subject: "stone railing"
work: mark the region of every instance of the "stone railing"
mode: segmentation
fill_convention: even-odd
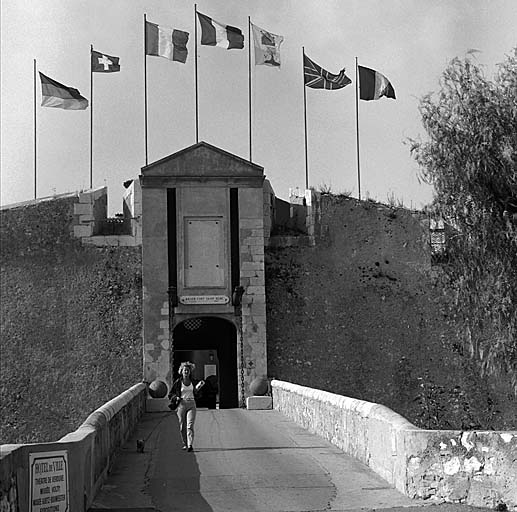
[[[130,435],[144,412],[148,389],[144,383],[139,383],[105,404],[90,415],[76,431],[68,434],[57,442],[17,445],[1,445],[0,450],[0,511],[27,512],[31,510],[42,510],[48,506],[48,510],[57,510],[86,511],[91,504],[98,490],[104,481],[111,466],[116,451]],[[58,508],[64,501],[68,500],[67,507]]]
[[[278,410],[301,426],[326,439],[350,455],[365,463],[397,489],[412,498],[465,503],[476,506],[517,509],[517,432],[423,430],[409,423],[406,419],[384,406],[280,381],[272,380],[273,408]]]

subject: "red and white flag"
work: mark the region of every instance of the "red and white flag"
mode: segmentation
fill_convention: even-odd
[[[120,70],[119,58],[111,56],[92,50],[91,53],[91,72],[97,72],[108,73],[121,71]]]
[[[228,49],[244,49],[244,37],[241,30],[239,28],[219,23],[208,16],[197,12],[198,17],[201,27],[201,45],[217,46]]]

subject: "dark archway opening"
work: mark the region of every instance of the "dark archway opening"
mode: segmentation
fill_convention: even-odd
[[[211,317],[197,317],[186,320],[175,327],[173,332],[174,344],[174,376],[176,376],[181,362],[188,360],[196,364],[194,375],[195,379],[204,379],[210,382],[204,391],[200,406],[215,407],[215,401],[210,395],[210,389],[214,382],[216,383],[219,408],[234,408],[238,407],[237,333],[235,325],[223,319]]]

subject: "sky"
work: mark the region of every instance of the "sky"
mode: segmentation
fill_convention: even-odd
[[[489,77],[517,43],[517,6],[515,0],[197,0],[197,10],[219,22],[241,28],[245,36],[245,50],[234,50],[198,45],[199,139],[243,158],[249,158],[248,71],[248,21],[285,38],[281,46],[281,67],[252,66],[252,154],[254,163],[261,165],[277,196],[287,200],[290,188],[305,188],[304,105],[302,51],[320,66],[335,74],[344,67],[353,84],[337,91],[306,89],[309,186],[358,196],[355,92],[355,62],[383,73],[394,87],[397,100],[359,101],[359,115],[361,196],[386,203],[393,201],[418,210],[433,200],[433,188],[419,180],[419,168],[409,152],[408,138],[426,138],[417,105],[426,93],[439,91],[439,79],[450,60],[476,48],[475,58]],[[143,15],[153,23],[190,32],[187,63],[183,64],[158,57],[147,57],[148,116],[148,163],[195,144],[194,3],[189,0],[91,0],[82,3],[63,0],[1,0],[1,205],[34,199],[34,142],[36,134],[36,197],[41,197],[90,188],[90,110],[74,111],[41,107],[41,85],[36,81],[36,130],[34,126],[34,58],[39,72],[76,89],[90,101],[90,44],[98,51],[120,58],[121,72],[93,75],[93,187],[108,186],[109,215],[122,211],[123,181],[137,178],[145,162]]]

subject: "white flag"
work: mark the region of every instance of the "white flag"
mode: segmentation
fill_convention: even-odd
[[[283,41],[283,36],[273,34],[253,24],[251,24],[253,32],[254,43],[255,63],[257,65],[267,65],[275,67],[280,67],[280,46]]]

